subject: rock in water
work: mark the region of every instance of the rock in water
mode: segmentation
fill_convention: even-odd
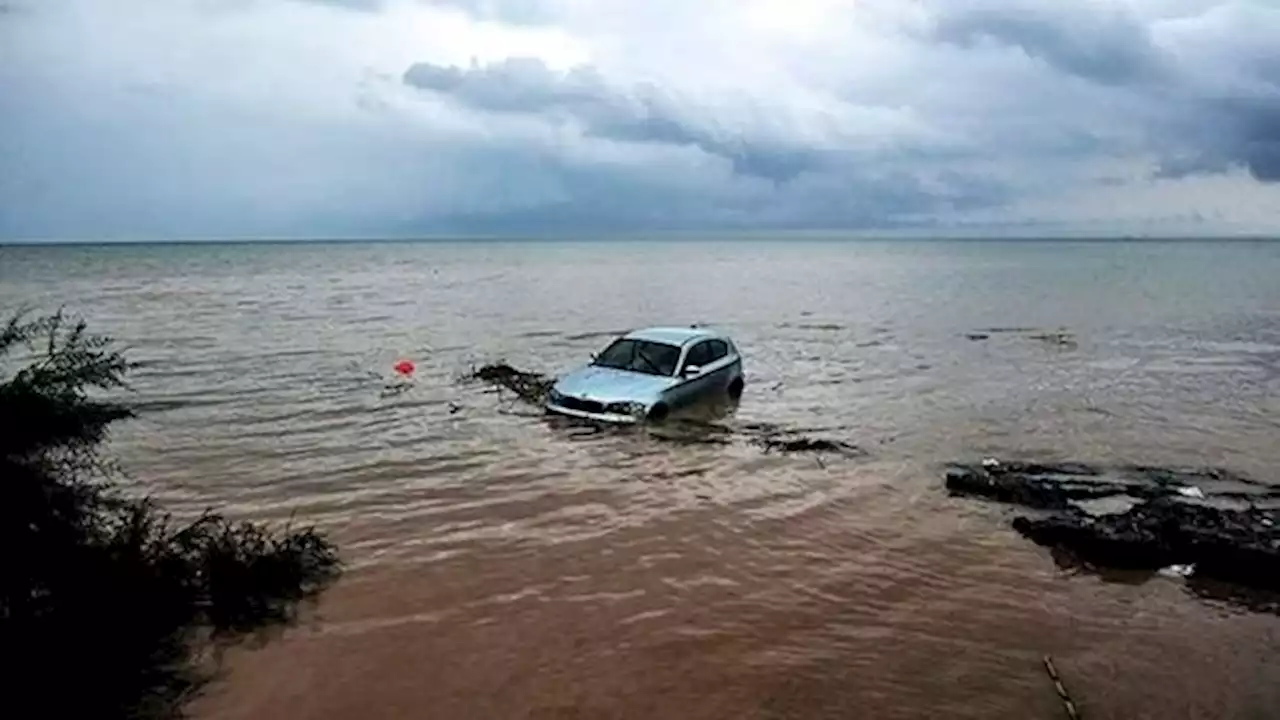
[[[1015,462],[1005,463],[984,461],[981,466],[967,465],[954,465],[947,469],[945,486],[954,495],[978,496],[1001,502],[1011,503],[1038,509],[1067,509],[1072,500],[1101,498],[1125,494],[1132,485],[1098,479],[1099,472],[1088,466],[1073,463],[1045,464]]]
[[[1238,510],[1211,505],[1218,495],[1235,498],[1239,493],[1207,493],[1187,480],[1227,480],[1256,485],[1260,484],[1220,470],[1162,470],[1155,468],[1123,468],[1113,472],[1075,463],[1047,464],[1013,462],[985,462],[980,465],[952,465],[946,472],[946,486],[953,495],[974,496],[1051,512],[1013,519],[1013,529],[1038,544],[1063,551],[1088,564],[1101,568],[1157,570],[1171,566],[1193,566],[1195,577],[1226,581],[1253,589],[1280,590],[1280,533],[1275,510],[1253,506]],[[1123,512],[1090,513],[1076,502],[1114,497],[1136,498],[1136,503]],[[1256,493],[1252,496],[1262,500],[1272,493]]]
[[[1019,517],[1013,521],[1013,528],[1038,544],[1065,549],[1085,562],[1107,567],[1155,570],[1172,565],[1194,565],[1196,575],[1228,581],[1255,588],[1280,590],[1280,533],[1275,529],[1275,511],[1262,509],[1230,510],[1188,503],[1172,498],[1159,498],[1144,502],[1121,514],[1095,517],[1073,510],[1041,518]]]

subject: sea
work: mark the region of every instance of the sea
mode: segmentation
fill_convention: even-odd
[[[348,571],[295,626],[228,651],[222,677],[190,709],[198,720],[474,719],[767,720],[1066,717],[1042,660],[1048,655],[1085,718],[1280,718],[1280,616],[1192,591],[1179,576],[1129,576],[1071,570],[1009,528],[1014,508],[948,495],[942,484],[946,464],[1005,458],[1223,468],[1280,485],[1280,243],[1257,241],[844,240],[776,236],[750,239],[240,243],[0,246],[0,309],[77,314],[136,361],[125,396],[141,415],[114,428],[107,447],[134,492],[149,494],[180,517],[210,508],[239,518],[317,526],[337,542]],[[554,376],[580,365],[617,335],[636,326],[695,324],[728,332],[743,353],[746,389],[739,405],[688,417],[680,433],[605,429],[558,421],[501,390],[466,378],[491,362]],[[768,452],[757,440],[782,434],[840,441],[860,452]],[[393,370],[404,359],[416,367],[407,377]]]

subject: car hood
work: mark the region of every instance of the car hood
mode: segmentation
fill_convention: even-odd
[[[561,394],[607,402],[637,401],[646,402],[656,400],[659,394],[676,383],[679,379],[592,365],[588,365],[563,376],[556,382],[554,389]]]

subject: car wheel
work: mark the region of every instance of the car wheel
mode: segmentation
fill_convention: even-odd
[[[657,403],[648,411],[647,419],[652,422],[661,422],[665,420],[669,413],[669,407],[664,403]]]
[[[736,401],[740,399],[744,389],[744,384],[741,378],[735,378],[730,384],[727,391],[730,399]]]

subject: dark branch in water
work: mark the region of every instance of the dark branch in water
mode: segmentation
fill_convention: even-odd
[[[540,404],[547,398],[555,379],[539,373],[520,371],[504,363],[483,366],[471,372],[470,379],[485,382],[511,391],[522,400],[531,404]]]
[[[87,335],[84,323],[68,324],[60,313],[28,321],[20,313],[0,330],[0,405],[0,667],[4,667],[5,700],[13,707],[38,708],[49,717],[178,718],[184,706],[213,676],[202,657],[210,642],[232,640],[259,629],[293,621],[301,602],[312,598],[339,576],[341,567],[334,547],[312,529],[271,529],[209,513],[184,526],[148,500],[123,494],[97,451],[111,423],[133,416],[131,407],[98,397],[101,393],[122,387],[129,365],[105,338]],[[8,374],[11,353],[22,366]]]
[[[1043,659],[1043,663],[1048,674],[1055,687],[1057,693],[1064,706],[1064,710],[1069,720],[1079,720],[1079,715],[1076,704],[1071,698],[1063,683],[1059,674],[1050,656],[1046,654]]]

